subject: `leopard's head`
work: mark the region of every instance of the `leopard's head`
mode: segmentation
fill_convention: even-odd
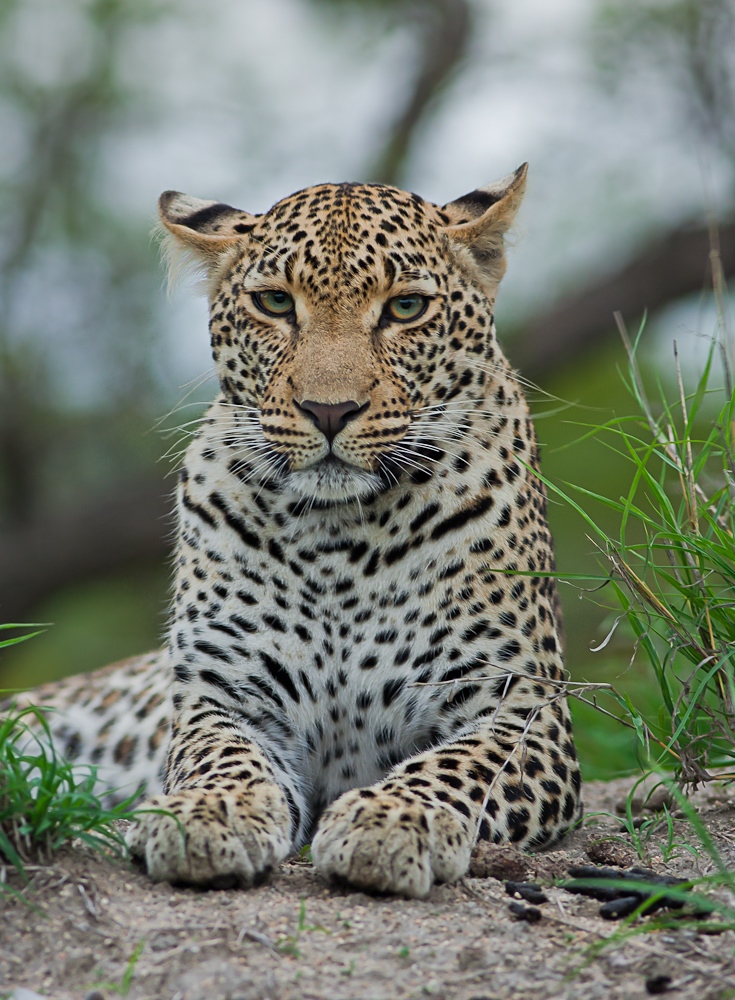
[[[302,497],[327,504],[366,499],[409,476],[416,481],[431,475],[443,448],[431,439],[440,420],[444,434],[486,395],[495,350],[492,308],[505,267],[503,243],[522,199],[526,176],[525,164],[510,176],[441,207],[401,190],[377,184],[326,184],[308,188],[281,201],[263,215],[251,215],[220,202],[204,201],[171,191],[162,194],[158,207],[172,253],[189,255],[206,274],[211,307],[210,332],[217,373],[234,434],[256,477],[273,479]]]

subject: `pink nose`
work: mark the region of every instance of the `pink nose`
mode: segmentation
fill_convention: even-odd
[[[322,403],[304,399],[301,403],[293,402],[297,409],[305,414],[324,435],[331,444],[336,435],[352,420],[367,409],[369,402],[360,404],[352,400],[334,404]]]

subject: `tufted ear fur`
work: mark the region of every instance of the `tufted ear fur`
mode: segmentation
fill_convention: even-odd
[[[177,272],[180,268],[182,261],[187,262],[211,276],[231,248],[254,227],[257,217],[222,203],[195,198],[176,191],[166,191],[160,196],[158,204],[159,217],[164,230],[163,248],[171,271]]]
[[[528,165],[524,163],[515,172],[492,184],[474,191],[444,206],[443,211],[450,218],[450,224],[444,230],[454,244],[465,251],[461,256],[468,257],[475,270],[480,272],[482,283],[493,296],[505,271],[504,237],[514,220],[521,203],[525,189]]]

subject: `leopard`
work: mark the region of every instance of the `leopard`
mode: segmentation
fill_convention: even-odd
[[[434,886],[464,877],[477,842],[509,843],[532,853],[556,844],[580,819],[581,781],[566,693],[562,623],[538,445],[522,381],[498,345],[494,316],[509,238],[526,186],[527,165],[444,206],[380,183],[329,183],[306,187],[259,215],[169,190],[158,201],[164,247],[173,268],[191,267],[200,274],[210,305],[209,332],[219,392],[192,435],[178,473],[173,597],[165,649],[41,688],[29,697],[54,708],[50,725],[65,757],[94,765],[111,796],[131,787],[148,795],[127,834],[129,852],[154,881],[211,888],[256,886],[298,848],[310,843],[314,867],[324,880],[369,892],[425,898]]]

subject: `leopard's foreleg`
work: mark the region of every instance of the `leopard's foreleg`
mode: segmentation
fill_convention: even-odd
[[[451,742],[408,759],[393,769],[385,780],[369,788],[349,790],[325,811],[312,847],[315,864],[324,877],[345,881],[360,888],[424,898],[434,882],[453,881],[467,872],[471,851],[477,839],[516,843],[519,847],[538,848],[550,845],[568,831],[580,812],[580,781],[573,745],[567,730],[568,710],[559,697],[530,710],[525,720],[507,712],[492,721],[485,720]]]
[[[166,770],[165,792],[144,802],[139,817],[127,835],[130,853],[142,861],[153,880],[218,888],[255,885],[286,857],[308,819],[304,794],[272,745],[267,752],[258,744],[257,731],[237,714],[237,703],[216,705],[213,698],[188,699],[179,692],[180,699],[175,698],[174,723]]]

